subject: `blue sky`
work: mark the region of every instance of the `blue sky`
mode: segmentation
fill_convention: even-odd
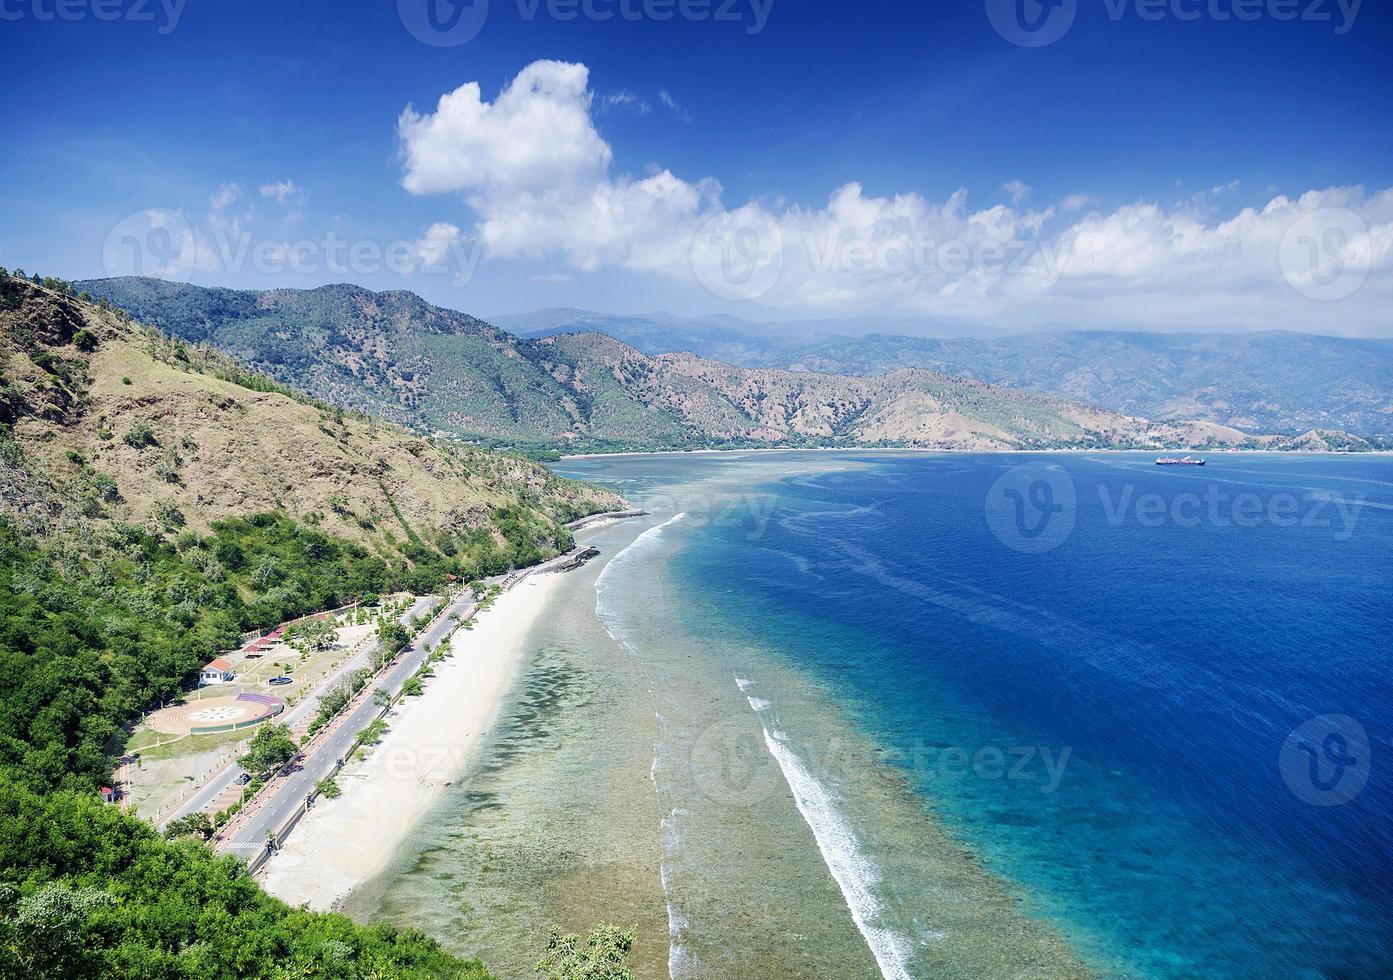
[[[988,17],[995,0],[954,4],[739,2],[727,7],[734,20],[696,22],[652,0],[589,0],[608,21],[533,0],[492,0],[478,36],[452,47],[422,43],[405,26],[427,1],[294,4],[106,0],[117,19],[100,19],[88,0],[70,0],[68,21],[52,16],[54,0],[0,0],[0,78],[10,107],[0,148],[0,264],[75,278],[125,271],[110,242],[162,224],[190,246],[162,271],[195,282],[256,288],[353,280],[374,288],[412,288],[433,301],[482,314],[564,304],[611,311],[733,312],[755,319],[893,312],[961,317],[1015,329],[1043,323],[1238,329],[1272,326],[1387,336],[1393,219],[1392,14],[1387,5],[1279,0],[1184,0],[1149,6],[1126,0],[1078,0],[1071,27],[1054,43],[1030,49],[1010,42]],[[354,260],[337,273],[326,239],[382,253],[411,246],[410,261]],[[436,115],[438,99],[473,81],[479,88],[459,119]],[[584,68],[535,70],[503,112],[499,94],[535,63]],[[731,281],[716,259],[730,249],[756,266]],[[231,244],[266,246],[266,261],[229,258]],[[1314,241],[1314,279],[1290,265]],[[276,247],[305,242],[296,272]],[[408,104],[423,121],[410,133],[401,122]]]

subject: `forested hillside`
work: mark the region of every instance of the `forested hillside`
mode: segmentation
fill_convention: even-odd
[[[420,933],[357,927],[343,917],[294,911],[265,895],[233,859],[218,859],[194,841],[165,842],[148,826],[96,797],[122,749],[129,723],[142,709],[189,686],[201,665],[249,629],[269,627],[290,617],[403,588],[419,592],[551,557],[572,544],[563,522],[623,503],[607,491],[565,481],[527,460],[416,438],[393,426],[315,401],[211,351],[191,349],[104,306],[81,301],[61,280],[27,281],[0,272],[0,834],[0,977],[397,977],[487,977],[480,965],[456,961]]]

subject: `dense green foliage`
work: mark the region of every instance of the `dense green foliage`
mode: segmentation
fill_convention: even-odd
[[[258,729],[248,745],[247,750],[238,760],[239,765],[254,777],[264,778],[278,770],[293,758],[298,749],[298,744],[290,735],[286,726],[277,724],[263,724]]]
[[[115,506],[124,499],[113,478],[95,469],[103,444],[137,456],[166,483],[182,484],[196,440],[139,418],[115,424],[98,414],[100,444],[83,442],[77,423],[93,416],[89,357],[112,339],[134,337],[144,353],[187,372],[212,374],[259,391],[281,391],[274,382],[238,368],[224,357],[148,331],[134,335],[124,312],[98,318],[80,304],[55,299],[74,295],[69,283],[34,277],[47,293],[0,273],[0,604],[0,977],[487,977],[479,964],[457,962],[421,933],[357,927],[343,917],[290,909],[263,893],[235,859],[217,859],[205,844],[215,825],[203,812],[170,823],[166,841],[151,826],[99,801],[94,789],[108,779],[131,722],[143,710],[181,695],[207,660],[236,645],[244,632],[397,590],[437,591],[449,575],[466,580],[548,557],[571,543],[562,523],[607,503],[535,466],[463,446],[431,458],[485,492],[470,511],[433,530],[411,527],[384,488],[391,515],[369,548],[320,531],[326,515],[315,510],[298,522],[279,511],[207,523],[158,498],[140,527]],[[241,762],[257,776],[273,771],[297,750],[283,726],[260,728]],[[324,645],[327,626],[310,619],[288,633],[305,648]],[[321,429],[332,436],[345,428],[343,411],[321,404]],[[27,456],[24,447],[56,440],[60,453]],[[352,513],[346,494],[327,503],[341,517]],[[46,426],[14,438],[19,422],[39,420]],[[351,675],[361,685],[372,670]]]
[[[554,928],[550,932],[545,954],[536,967],[536,972],[545,976],[547,980],[634,980],[634,975],[627,967],[627,959],[635,940],[635,932],[622,930],[612,925],[605,925],[593,930],[583,945],[579,936],[574,934],[562,934]]]
[[[39,786],[94,786],[109,773],[109,757],[118,750],[122,724],[148,706],[177,695],[204,663],[237,643],[238,634],[371,595],[404,589],[423,594],[439,588],[452,571],[462,577],[492,574],[541,559],[526,510],[500,510],[499,526],[511,546],[501,550],[486,532],[475,532],[452,543],[453,556],[419,543],[402,549],[415,562],[388,561],[275,513],[219,522],[208,536],[186,532],[175,539],[142,529],[112,524],[86,536],[85,546],[69,543],[45,549],[7,523],[0,522],[0,765],[18,766]]]
[[[204,814],[170,830],[185,840],[163,841],[150,826],[98,801],[93,788],[106,777],[124,735],[122,724],[148,704],[177,694],[207,658],[235,643],[242,629],[267,626],[368,593],[386,592],[431,571],[388,562],[276,514],[220,522],[209,535],[183,534],[175,538],[119,525],[86,526],[73,539],[41,544],[0,520],[0,978],[112,976],[148,977],[487,977],[481,967],[453,960],[423,935],[357,927],[344,918],[291,910],[263,893],[234,859],[217,859],[199,840],[210,831]],[[295,747],[274,725],[253,741],[262,768],[271,768]]]
[[[222,522],[207,537],[187,533],[174,540],[143,529],[113,525],[89,536],[84,546],[69,543],[44,550],[9,524],[0,524],[0,765],[17,766],[36,786],[93,786],[108,775],[110,754],[118,750],[122,724],[153,703],[178,695],[203,663],[234,645],[243,630],[268,627],[295,616],[344,603],[366,593],[431,584],[432,570],[391,565],[361,549],[302,526],[284,516],[269,514]]]
[[[234,858],[218,858],[194,839],[166,843],[150,826],[98,801],[94,795],[63,791],[40,795],[0,775],[0,977],[34,980],[89,977],[231,978],[236,977],[407,977],[488,980],[481,965],[454,960],[423,934],[384,927],[358,927],[344,917],[294,910],[265,894]]]

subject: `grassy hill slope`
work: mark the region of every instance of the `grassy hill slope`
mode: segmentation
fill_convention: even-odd
[[[384,555],[395,556],[422,542],[446,550],[522,550],[539,557],[570,545],[563,522],[621,504],[610,492],[565,481],[531,461],[409,435],[392,425],[310,401],[244,370],[233,359],[143,329],[115,314],[10,278],[0,317],[0,418],[33,466],[76,495],[86,516],[204,531],[220,518],[275,509]],[[13,507],[33,511],[34,503],[15,498]]]

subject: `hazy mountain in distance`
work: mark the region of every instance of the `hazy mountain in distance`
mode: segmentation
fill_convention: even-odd
[[[641,315],[604,314],[569,308],[553,308],[525,314],[499,315],[488,318],[491,323],[525,338],[541,338],[570,333],[597,332],[618,339],[646,354],[689,352],[704,357],[744,367],[772,366],[782,363],[790,352],[842,339],[842,335],[829,330],[790,330],[787,325],[758,323],[726,315],[715,315],[698,318],[683,318],[663,311]]]
[[[830,341],[787,354],[784,365],[794,369],[869,377],[914,366],[1074,398],[1121,412],[1159,420],[1202,419],[1251,431],[1298,433],[1313,428],[1339,428],[1367,435],[1393,434],[1393,341],[1349,338],[1280,331],[1245,333],[1155,333],[1124,331],[1068,331],[983,339],[936,339],[882,336]]]
[[[947,318],[875,316],[759,322],[725,314],[683,317],[664,311],[641,315],[609,314],[570,308],[549,308],[522,314],[503,314],[485,318],[491,323],[524,337],[537,338],[567,333],[599,332],[618,339],[649,355],[685,352],[743,367],[783,366],[803,350],[872,333],[927,337],[970,337],[991,335],[997,332],[975,321]]]
[[[783,367],[791,370],[868,377],[916,367],[1076,399],[1128,414],[1159,420],[1202,419],[1246,430],[1295,434],[1314,428],[1332,428],[1383,436],[1393,433],[1393,342],[1281,331],[1178,333],[1132,330],[1071,330],[1063,328],[1008,334],[970,333],[978,324],[901,317],[790,321],[762,324],[731,317],[685,319],[666,314],[637,317],[554,310],[501,319],[509,330],[530,323],[533,337],[596,329],[652,355],[685,352],[743,367]]]
[[[746,368],[688,353],[646,354],[632,345],[593,330],[523,339],[469,315],[436,307],[403,290],[378,293],[347,284],[308,290],[233,291],[139,279],[109,279],[75,285],[186,340],[205,341],[281,381],[337,403],[360,406],[425,431],[437,431],[498,444],[578,451],[803,446],[906,446],[956,449],[1291,446],[1207,422],[1156,423],[1078,402],[921,369],[858,377],[771,368]],[[1315,433],[1300,446],[1360,446],[1342,435]]]

